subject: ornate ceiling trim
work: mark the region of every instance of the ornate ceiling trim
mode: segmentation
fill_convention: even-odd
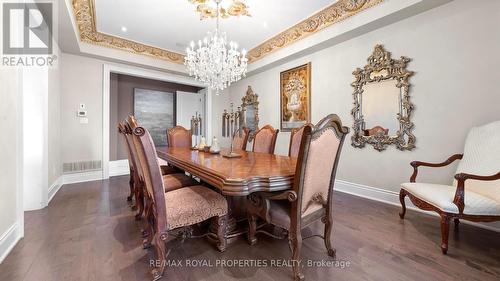
[[[73,0],[72,5],[73,11],[78,28],[81,41],[87,43],[98,45],[130,52],[132,53],[145,55],[175,63],[183,64],[185,55],[155,47],[143,44],[138,42],[99,32],[96,28],[95,5],[94,0]]]
[[[249,51],[247,56],[250,62],[253,62],[264,57],[269,54],[285,47],[326,28],[334,24],[342,21],[358,13],[383,2],[385,0],[340,0],[288,29],[275,36]]]
[[[306,37],[344,20],[358,13],[376,5],[385,0],[340,0],[335,3],[288,29],[282,32],[249,51],[247,55],[250,63],[262,58],[273,52],[288,46]],[[137,54],[145,55],[156,58],[179,64],[184,64],[184,54],[182,54],[111,35],[97,31],[96,26],[95,0],[72,0],[72,7],[79,33],[80,39],[83,42],[121,50]]]

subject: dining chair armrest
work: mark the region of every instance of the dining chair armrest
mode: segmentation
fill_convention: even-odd
[[[259,196],[263,197],[264,199],[273,200],[287,200],[291,202],[293,202],[297,200],[297,195],[295,191],[291,190],[284,190],[286,191],[274,192],[259,192]]]
[[[455,154],[451,156],[448,159],[443,162],[439,163],[431,163],[419,161],[414,161],[410,163],[414,170],[412,175],[410,178],[410,182],[415,182],[418,174],[418,168],[419,166],[432,167],[443,167],[448,165],[454,162],[454,161],[462,159],[463,155],[464,154]]]
[[[454,176],[454,177],[457,181],[457,187],[453,202],[458,208],[459,209],[459,213],[462,214],[465,206],[464,202],[465,200],[465,181],[470,179],[474,180],[485,181],[499,180],[500,178],[500,172],[497,173],[489,176],[483,176],[464,173],[459,173]]]

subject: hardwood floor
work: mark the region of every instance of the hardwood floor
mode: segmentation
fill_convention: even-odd
[[[0,266],[0,280],[150,280],[149,261],[152,250],[142,250],[139,230],[142,222],[136,222],[125,198],[128,192],[128,177],[117,177],[110,180],[67,185],[60,190],[48,208],[39,211],[27,212],[25,218],[25,236]],[[440,231],[438,218],[429,216],[409,210],[405,221],[401,221],[398,216],[399,208],[337,192],[335,198],[334,219],[334,246],[337,250],[337,259],[350,262],[348,267],[305,267],[306,280],[500,280],[500,233],[461,224],[459,233],[451,229],[449,255],[442,255],[439,247]],[[224,253],[219,253],[203,239],[186,240],[183,244],[174,239],[170,245],[173,249],[169,257],[171,261],[182,260],[183,267],[168,268],[164,280],[291,280],[292,272],[290,268],[270,266],[271,260],[287,261],[290,256],[287,242],[260,235],[257,246],[250,247],[244,239],[239,240]],[[302,251],[304,261],[331,261],[320,238],[311,238],[304,241]],[[270,267],[224,267],[216,266],[216,260],[245,260],[264,260]],[[189,267],[186,262],[209,260],[213,267]],[[306,232],[320,234],[324,227],[319,223],[310,227]]]

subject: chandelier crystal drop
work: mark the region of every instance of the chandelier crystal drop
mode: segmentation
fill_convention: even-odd
[[[245,50],[238,51],[238,44],[232,41],[228,43],[225,32],[219,32],[219,13],[217,16],[217,26],[215,32],[208,32],[207,36],[196,44],[192,41],[186,51],[185,62],[190,76],[203,83],[213,90],[218,94],[232,83],[237,81],[246,75],[248,61]],[[221,0],[216,0],[218,6]]]

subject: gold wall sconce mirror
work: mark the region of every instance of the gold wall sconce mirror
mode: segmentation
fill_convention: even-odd
[[[246,123],[245,127],[249,129],[249,135],[248,142],[252,141],[259,126],[259,106],[258,95],[253,92],[251,86],[248,87],[246,94],[242,99],[242,103],[241,107],[244,112],[245,119]]]
[[[409,77],[413,75],[412,71],[407,71],[407,64],[411,59],[402,56],[399,60],[392,59],[391,54],[384,49],[382,45],[376,45],[372,54],[368,59],[368,63],[363,69],[357,68],[353,73],[355,80],[351,85],[354,89],[354,107],[351,112],[354,119],[352,142],[352,146],[361,148],[368,144],[372,145],[377,151],[384,151],[388,145],[394,145],[400,150],[412,150],[415,146],[415,137],[412,133],[413,125],[411,121],[411,114],[414,107],[410,100],[409,90],[410,88]]]

